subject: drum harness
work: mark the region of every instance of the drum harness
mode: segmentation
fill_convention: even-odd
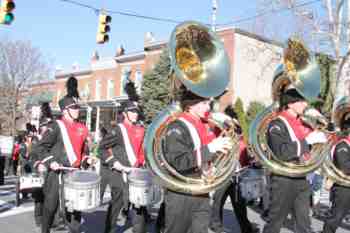
[[[64,191],[64,181],[63,177],[64,173],[69,172],[76,171],[74,170],[79,170],[79,168],[67,167],[60,166],[58,169],[59,173],[58,177],[59,179],[59,214],[61,218],[63,218],[64,225],[69,227],[70,229],[70,225],[67,221],[65,216],[66,216],[65,200]],[[74,210],[71,208],[67,208],[68,210],[68,212],[73,213]]]
[[[235,193],[236,191],[235,200],[237,203],[239,200],[239,196],[241,196],[240,183],[240,176],[246,172],[248,168],[249,169],[258,169],[260,168],[255,168],[254,165],[249,165],[242,167],[236,170],[233,175],[231,181],[235,186],[236,184]]]

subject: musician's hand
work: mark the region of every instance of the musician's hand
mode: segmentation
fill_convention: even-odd
[[[231,149],[233,145],[231,138],[227,137],[219,137],[217,138],[216,138],[211,142],[208,144],[208,148],[211,153],[213,153],[220,152],[225,153]]]
[[[325,134],[322,132],[317,130],[312,132],[305,138],[305,139],[308,144],[313,145],[311,144],[321,143],[325,143],[327,142],[327,138]]]
[[[122,171],[125,173],[130,173],[132,169],[131,167],[127,167],[125,165]]]
[[[323,117],[323,116],[317,109],[313,108],[307,108],[304,113],[304,115],[313,117],[317,118],[318,117]]]
[[[123,171],[124,167],[119,161],[115,161],[113,165],[113,169],[115,169],[119,171]]]
[[[86,162],[88,163],[86,164],[93,165],[96,163],[97,163],[97,158],[89,156],[90,157],[88,157]]]
[[[58,170],[60,166],[57,162],[53,161],[55,162],[50,163],[50,169],[54,171]]]
[[[40,163],[39,163],[37,167],[37,169],[39,173],[43,173],[47,171],[47,169],[45,165]]]
[[[219,122],[231,121],[231,118],[227,115],[223,113],[219,112],[216,112],[211,114],[211,118]]]

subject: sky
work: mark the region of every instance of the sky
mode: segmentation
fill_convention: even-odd
[[[61,0],[14,0],[17,6],[14,11],[15,19],[10,26],[0,24],[0,37],[12,40],[30,40],[33,46],[39,48],[44,56],[48,59],[54,68],[59,67],[65,70],[70,69],[75,62],[82,68],[87,67],[93,51],[97,50],[101,58],[114,56],[119,45],[123,45],[127,53],[142,51],[145,32],[152,32],[156,40],[167,40],[177,23],[161,22],[115,14],[111,14],[112,18],[110,37],[110,41],[102,45],[96,44],[96,36],[98,21],[98,14],[91,9],[80,7]],[[73,0],[81,3],[90,5],[96,8],[102,8],[114,11],[120,11],[155,17],[166,18],[178,21],[194,20],[210,24],[212,0],[150,0],[146,1],[138,0],[119,1],[115,0]],[[257,10],[256,1],[250,0],[218,0],[217,24],[224,23],[244,17],[255,15]]]

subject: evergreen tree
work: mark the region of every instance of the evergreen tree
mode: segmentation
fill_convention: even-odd
[[[247,123],[247,119],[246,115],[244,111],[243,104],[242,100],[239,98],[238,97],[234,105],[234,108],[237,114],[238,120],[242,129],[243,135],[244,136],[244,140],[247,141],[248,139],[248,134],[249,128]]]
[[[171,85],[169,76],[170,68],[170,60],[169,56],[168,49],[164,49],[160,57],[158,63],[154,67],[154,68],[145,74],[143,80],[141,91],[141,99],[140,104],[144,110],[145,118],[145,122],[147,125],[150,124],[154,117],[170,103],[171,99],[170,93]]]
[[[323,101],[319,103],[316,103],[316,107],[317,107],[322,110],[323,113],[330,116],[330,114],[332,110],[335,93],[332,93],[331,86],[332,86],[332,82],[335,82],[335,61],[333,60],[328,56],[324,54],[318,54],[316,57],[321,70],[321,91],[320,96]]]
[[[257,114],[265,109],[267,107],[264,104],[258,101],[253,101],[251,102],[250,102],[248,107],[247,110],[247,125],[249,126],[250,124],[255,118]]]

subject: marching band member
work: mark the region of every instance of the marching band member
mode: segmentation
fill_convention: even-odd
[[[84,155],[85,144],[88,134],[88,130],[86,126],[78,121],[80,105],[76,102],[79,97],[77,89],[77,81],[74,77],[70,77],[67,82],[67,95],[59,101],[59,106],[62,113],[61,119],[54,122],[51,129],[47,133],[38,143],[33,153],[37,154],[41,164],[48,170],[46,181],[43,188],[45,197],[44,199],[42,225],[42,233],[50,233],[50,231],[59,202],[60,185],[59,184],[59,170],[60,166],[78,168],[81,166],[86,166],[93,163],[92,159]],[[81,218],[81,214],[78,210],[72,213],[66,212],[66,219],[69,227],[69,231],[73,233],[79,232]]]
[[[35,140],[33,140],[33,144],[32,148],[35,153],[35,147],[38,142],[43,138],[45,137],[46,133],[50,132],[52,124],[53,124],[53,119],[50,106],[49,107],[49,103],[46,102],[41,105],[41,115],[39,121],[39,133],[37,136],[39,141]],[[36,226],[41,226],[43,213],[43,207],[44,197],[43,190],[41,189],[35,189],[32,194],[34,201],[34,217]],[[38,173],[42,174],[47,171],[44,165],[42,165],[40,159],[39,161],[38,155],[32,152],[30,152],[30,160],[32,161],[33,167],[33,168],[37,170]]]
[[[223,208],[226,200],[229,195],[233,209],[238,221],[242,233],[250,233],[254,232],[259,229],[254,229],[247,216],[247,209],[246,202],[239,193],[238,186],[239,186],[236,180],[236,176],[233,174],[231,181],[221,188],[216,190],[213,197],[212,209],[211,213],[210,226],[211,230],[217,233],[223,232]],[[249,165],[249,156],[247,150],[247,148],[242,135],[240,141],[240,148],[239,152],[240,154],[239,158],[240,166],[244,167]],[[225,114],[236,120],[237,118],[236,114],[232,106],[228,106],[225,110]],[[240,127],[236,127],[236,133],[241,136],[242,132]],[[238,120],[237,123],[238,126]]]
[[[325,220],[325,224],[323,228],[323,233],[335,233],[337,228],[339,227],[343,219],[347,214],[350,208],[350,188],[343,186],[339,184],[335,183],[333,186],[333,198],[334,202],[332,206],[331,212],[331,216]],[[350,175],[350,137],[349,133],[350,127],[350,113],[346,113],[340,123],[340,127],[345,136],[343,138],[342,136],[335,146],[332,151],[333,159],[335,166],[347,175]]]
[[[226,152],[231,149],[233,145],[230,138],[221,136],[217,137],[210,132],[208,124],[204,120],[210,109],[210,103],[209,99],[198,96],[189,91],[185,91],[182,95],[181,102],[184,112],[180,114],[180,118],[172,122],[168,125],[164,140],[163,151],[165,158],[172,167],[177,170],[180,174],[196,176],[202,164],[206,163],[215,158],[216,152]],[[165,233],[171,233],[188,232],[190,229],[192,233],[203,233],[208,231],[210,208],[209,194],[199,195],[193,195],[181,193],[169,190],[165,190]],[[200,150],[195,150],[195,141],[200,146]]]
[[[129,100],[122,104],[123,112],[123,122],[110,130],[100,142],[100,155],[102,164],[105,168],[103,178],[105,183],[109,184],[111,191],[111,200],[109,204],[105,225],[104,233],[110,233],[115,232],[116,222],[119,214],[126,201],[124,197],[128,192],[128,187],[125,183],[125,177],[132,167],[140,167],[144,165],[144,161],[143,140],[145,131],[143,126],[138,124],[140,109],[136,102]],[[134,208],[135,216],[133,219],[133,232],[146,232],[145,221],[146,211],[144,207],[139,208]]]
[[[289,87],[284,90],[280,97],[280,110],[276,119],[270,122],[267,132],[267,141],[270,148],[276,157],[282,161],[295,162],[307,160],[310,150],[309,145],[316,143],[323,143],[327,141],[326,136],[320,131],[314,131],[303,123],[300,118],[308,104],[304,98],[298,92],[295,88]],[[294,178],[271,173],[271,202],[266,224],[263,231],[265,233],[279,233],[287,214],[291,212],[295,215],[297,232],[302,233],[307,233],[311,232],[311,224],[309,216],[310,190],[310,186],[305,177]]]

